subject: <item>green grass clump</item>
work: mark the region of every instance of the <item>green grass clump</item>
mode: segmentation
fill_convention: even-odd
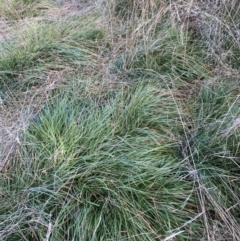
[[[69,66],[69,68],[76,68],[90,65],[96,63],[96,55],[97,47],[96,43],[97,39],[103,38],[103,31],[99,28],[95,26],[96,17],[93,15],[86,18],[80,17],[74,20],[69,19],[60,21],[33,21],[24,25],[20,30],[15,30],[16,38],[3,41],[0,45],[0,54],[1,52],[0,63],[1,69],[0,76],[8,86],[15,85],[16,78],[19,74],[23,75],[31,69],[36,71],[61,70]],[[84,28],[86,20],[93,28]],[[79,24],[80,20],[83,25]]]
[[[140,1],[134,0],[130,1],[124,0],[119,0],[113,1],[107,0],[106,3],[107,6],[110,11],[111,14],[119,20],[123,20],[125,21],[132,20],[136,18],[136,16],[140,18],[148,16],[151,16],[158,11],[164,6],[165,6],[166,1],[161,1],[157,0],[153,1]]]
[[[141,17],[135,17],[125,24],[128,28],[122,30],[122,35],[125,41],[124,46],[121,46],[121,51],[112,62],[111,68],[110,69],[112,74],[120,74],[124,73],[132,78],[145,76],[149,77],[155,73],[156,75],[161,74],[168,75],[180,78],[183,80],[191,81],[197,78],[201,78],[208,74],[208,68],[204,61],[204,56],[202,50],[201,42],[195,42],[191,41],[191,33],[180,27],[171,17],[169,9],[164,5],[160,8],[155,8],[149,3],[147,3]],[[168,10],[163,11],[164,7]]]
[[[239,210],[238,206],[239,200],[239,191],[238,184],[240,176],[239,173],[239,152],[240,130],[239,113],[240,115],[239,97],[235,94],[239,88],[233,84],[227,84],[223,81],[216,81],[216,82],[204,84],[201,88],[195,103],[194,114],[195,116],[192,128],[189,132],[189,136],[182,148],[182,152],[189,169],[189,178],[194,180],[199,188],[199,192],[201,196],[202,207],[212,211],[213,220],[222,220],[226,225],[225,229],[231,231],[232,228],[239,231]],[[209,227],[212,220],[207,220]]]
[[[24,143],[25,147],[20,160],[14,163],[15,168],[7,171],[1,178],[1,190],[5,192],[1,208],[1,238],[9,240],[19,239],[36,240],[42,240],[49,231],[50,240],[122,240],[126,239],[137,240],[151,240],[163,237],[176,228],[183,226],[183,230],[188,229],[185,223],[194,215],[191,209],[187,210],[187,206],[194,206],[194,195],[192,195],[192,184],[181,178],[180,166],[182,165],[177,158],[177,142],[170,136],[165,135],[172,133],[173,129],[167,121],[171,116],[178,115],[170,97],[156,93],[152,86],[139,86],[131,89],[124,93],[118,92],[108,100],[101,104],[94,98],[90,98],[86,92],[80,100],[68,94],[61,94],[50,101],[30,126],[24,136]],[[196,231],[201,226],[201,222],[196,222]],[[11,217],[13,213],[16,219],[13,225]],[[166,101],[170,104],[168,108],[162,104]]]
[[[189,44],[189,36],[185,33],[181,32],[178,28],[169,26],[164,26],[156,30],[156,33],[152,39],[147,44],[143,42],[142,44],[136,46],[134,54],[131,53],[131,55],[126,54],[124,66],[126,70],[127,70],[132,74],[139,73],[136,75],[147,75],[153,72],[164,74],[170,74],[174,76],[178,76],[183,79],[187,80],[191,80],[198,77],[202,77],[206,72],[204,74],[204,66],[200,60],[201,58],[201,50],[199,47]]]
[[[34,17],[42,15],[48,10],[52,9],[57,5],[53,2],[55,1],[37,0],[9,0],[0,0],[0,15],[6,19],[9,20],[19,20],[23,19],[27,17]]]

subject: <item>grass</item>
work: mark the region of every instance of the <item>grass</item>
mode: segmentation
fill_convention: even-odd
[[[156,107],[161,99],[156,98],[152,88],[145,86],[128,93],[128,99],[123,92],[118,93],[100,108],[99,103],[87,98],[78,100],[70,96],[57,97],[50,102],[29,128],[24,140],[26,150],[23,155],[22,170],[18,168],[18,173],[12,173],[12,177],[21,178],[23,190],[19,190],[19,194],[24,192],[27,197],[24,202],[29,203],[31,209],[34,205],[41,206],[42,212],[51,213],[54,224],[52,228],[53,240],[63,239],[66,232],[69,240],[73,239],[84,240],[107,240],[116,239],[149,240],[165,233],[163,226],[167,225],[172,229],[184,224],[188,219],[183,208],[179,209],[190,193],[192,184],[179,179],[179,164],[173,150],[177,148],[176,142],[162,133],[171,133],[167,120],[169,111],[160,109],[159,120],[155,120]],[[24,233],[27,240],[36,235],[35,231],[26,233],[20,225],[16,230]],[[10,196],[17,191],[12,184],[8,191]],[[8,234],[5,238],[11,239],[17,235],[13,232]],[[162,99],[166,101],[166,96],[162,94]],[[26,216],[25,224],[30,222]],[[68,228],[65,223],[72,223]],[[161,130],[150,130],[154,127]],[[120,111],[122,118],[118,118]],[[136,102],[142,105],[137,107]],[[76,215],[72,216],[73,209]],[[168,202],[171,195],[172,201]],[[173,115],[175,110],[173,105]],[[186,193],[182,193],[186,188]],[[175,193],[173,197],[171,193]],[[60,231],[68,229],[64,232]]]
[[[95,25],[96,20],[95,13],[90,16],[71,20],[71,19],[59,21],[60,20],[40,20],[34,21],[34,20],[21,23],[16,28],[12,30],[15,36],[16,40],[6,40],[2,42],[0,48],[1,56],[0,60],[1,68],[0,74],[8,86],[13,82],[13,78],[20,73],[23,75],[31,69],[37,71],[59,69],[65,69],[68,65],[72,68],[76,68],[88,65],[93,65],[97,58],[96,51],[96,47],[93,42],[99,38],[103,38],[103,31],[95,26],[91,30],[86,30],[82,27],[87,22],[92,25]],[[81,21],[82,25],[78,23]]]
[[[142,30],[144,35],[150,35],[147,40],[141,38],[141,41],[134,43],[130,50],[126,51],[121,55],[117,57],[113,63],[112,72],[117,72],[124,71],[133,78],[135,77],[152,75],[153,72],[164,74],[169,74],[173,76],[178,76],[183,80],[190,81],[195,78],[201,78],[204,72],[203,69],[206,68],[206,75],[207,73],[207,68],[202,60],[202,52],[200,46],[189,44],[190,38],[188,33],[185,33],[175,25],[172,26],[168,23],[162,23],[159,27],[158,25],[150,32],[146,25]]]
[[[32,0],[22,0],[18,1],[14,0],[6,1],[8,0],[1,0],[0,3],[0,13],[2,17],[8,20],[19,20],[23,19],[27,17],[37,17],[40,15],[44,15],[44,12],[51,9],[55,7],[55,5],[54,1],[38,0],[40,1]]]
[[[218,8],[209,1],[204,5],[197,1],[186,3],[179,1],[106,1],[0,1],[0,21],[4,27],[0,32],[0,158],[0,240],[56,241],[60,240],[103,241],[144,240],[149,241],[240,240],[240,198],[239,179],[240,121],[238,61],[239,39],[239,1],[220,1]]]
[[[192,178],[199,178],[198,185],[207,200],[210,209],[214,209],[213,213],[215,217],[219,215],[228,227],[238,230],[239,216],[237,215],[238,211],[235,207],[239,200],[238,190],[232,189],[239,177],[237,170],[239,165],[238,160],[239,150],[238,135],[239,137],[238,123],[239,109],[238,98],[233,93],[236,87],[219,81],[218,83],[210,84],[206,85],[201,88],[195,112],[197,121],[193,125],[192,130],[188,132],[190,136],[183,149],[184,155],[186,155],[186,159],[192,169],[197,171],[198,176]],[[231,216],[230,223],[227,219]]]

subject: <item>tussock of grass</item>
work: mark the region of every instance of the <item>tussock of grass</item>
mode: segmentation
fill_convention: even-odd
[[[98,38],[103,38],[103,31],[95,26],[96,24],[96,17],[93,15],[92,17],[84,18],[62,20],[48,21],[43,20],[24,23],[24,22],[19,26],[21,30],[15,30],[16,37],[15,39],[3,41],[0,46],[0,51],[1,55],[0,59],[1,69],[0,74],[5,82],[9,86],[15,82],[15,78],[19,73],[23,74],[31,69],[40,71],[48,69],[51,70],[61,70],[67,67],[76,68],[96,63],[97,54],[96,53],[97,49],[96,42]],[[83,27],[87,21],[91,24],[93,28],[87,29]],[[78,23],[81,21],[82,25]]]
[[[166,25],[164,26],[158,27],[152,37],[147,42],[137,43],[131,51],[123,54],[123,56],[115,61],[113,66],[119,71],[120,69],[127,71],[127,73],[133,76],[150,75],[154,72],[164,74],[170,74],[174,76],[178,76],[183,79],[190,80],[194,78],[201,77],[204,75],[204,67],[199,60],[201,59],[201,51],[199,47],[189,44],[189,38],[186,33],[183,32],[175,26]]]
[[[111,64],[110,70],[112,74],[127,75],[132,78],[145,76],[152,76],[152,72],[163,74],[169,74],[172,76],[177,76],[182,79],[190,81],[196,78],[200,78],[204,76],[208,73],[208,66],[204,64],[204,58],[202,50],[201,42],[191,42],[191,35],[193,35],[177,22],[172,15],[172,10],[166,2],[154,1],[148,1],[144,2],[134,1],[124,4],[127,1],[116,1],[116,7],[109,3],[111,14],[117,18],[118,24],[122,27],[117,30],[122,39],[121,45],[115,44],[118,51]],[[122,10],[116,11],[121,4],[125,6]],[[111,28],[116,27],[112,23]],[[114,35],[111,37],[116,41]],[[127,18],[124,13],[128,16]]]
[[[213,220],[222,220],[225,224],[230,233],[232,228],[237,232],[239,231],[239,209],[237,208],[239,201],[239,193],[238,188],[232,186],[238,186],[239,174],[239,140],[240,136],[239,113],[239,97],[234,94],[237,87],[226,84],[221,81],[214,83],[210,83],[203,85],[201,89],[195,104],[196,108],[195,110],[196,120],[189,134],[189,138],[182,148],[183,155],[188,164],[189,172],[189,177],[197,182],[200,194],[203,195],[203,208],[211,210],[213,216]],[[239,239],[238,234],[236,240]]]
[[[194,4],[189,3],[185,5],[180,3],[178,6],[176,3],[174,10],[174,15],[181,23],[185,22],[185,27],[193,34],[193,38],[199,42],[201,41],[205,48],[204,52],[209,62],[209,59],[213,66],[217,66],[219,71],[220,71],[219,67],[225,71],[222,72],[228,72],[232,68],[231,73],[234,68],[238,68],[239,54],[239,40],[240,36],[239,31],[239,10],[240,6],[239,1],[233,1],[219,1],[218,4],[211,1],[206,1],[203,3],[200,1],[195,1]]]
[[[7,203],[15,201],[10,199],[19,195],[27,207],[22,210],[20,225],[7,233],[3,228],[2,237],[12,240],[16,235],[30,239],[35,236],[39,238],[48,232],[43,222],[51,223],[52,240],[64,239],[67,234],[68,239],[89,240],[122,240],[126,239],[137,240],[150,240],[162,237],[169,231],[183,225],[192,214],[191,209],[186,216],[186,206],[194,204],[194,199],[191,195],[192,188],[191,183],[180,179],[179,167],[182,163],[177,160],[176,152],[177,148],[175,140],[168,136],[172,131],[167,120],[172,116],[177,115],[174,105],[166,107],[160,104],[166,101],[173,102],[168,96],[155,93],[152,87],[136,87],[127,92],[119,92],[105,103],[100,105],[96,100],[87,98],[78,99],[64,95],[52,100],[44,109],[25,135],[25,151],[22,157],[24,162],[15,162],[17,172],[9,170],[6,175],[14,179],[13,183],[5,190],[9,196],[5,200],[7,207],[2,205],[2,212],[12,212],[19,209],[18,203],[9,207]],[[38,224],[34,224],[32,209],[37,206],[42,209],[42,215],[38,217],[42,221]],[[10,220],[10,216],[6,216],[1,226],[6,227]],[[23,184],[18,186],[14,185],[20,182]],[[49,218],[44,222],[44,216]],[[31,225],[36,226],[30,230]],[[28,228],[24,229],[26,224]]]
[[[54,1],[38,0],[39,1],[31,0],[1,0],[0,3],[0,16],[8,20],[19,20],[23,19],[27,17],[35,17],[40,15],[44,15],[46,11],[55,7]]]

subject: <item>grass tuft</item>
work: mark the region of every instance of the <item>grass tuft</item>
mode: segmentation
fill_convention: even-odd
[[[39,0],[19,0],[21,1],[15,0],[1,0],[0,3],[0,14],[4,19],[12,21],[13,20],[20,20],[29,17],[35,17],[43,15],[49,10],[55,7],[57,5],[53,2],[55,1]]]
[[[166,133],[171,135],[172,129],[167,120],[172,116],[177,115],[174,104],[166,108],[162,103],[171,100],[166,94],[153,93],[154,89],[150,86],[139,86],[131,88],[128,92],[119,91],[102,105],[95,99],[88,99],[87,93],[83,94],[83,99],[77,99],[65,94],[60,94],[50,101],[31,125],[25,134],[24,141],[25,148],[20,162],[15,163],[17,172],[9,170],[4,174],[9,177],[4,181],[2,187],[8,194],[4,200],[1,212],[6,212],[5,219],[2,223],[2,238],[11,240],[15,237],[24,237],[30,240],[33,236],[40,240],[47,231],[48,224],[51,225],[51,240],[67,239],[90,240],[122,240],[126,239],[137,240],[150,240],[166,236],[166,232],[184,225],[193,214],[191,210],[187,211],[186,207],[194,204],[194,197],[191,193],[193,188],[190,182],[180,178],[179,168],[182,164],[177,159],[177,143],[171,136],[167,137]],[[7,214],[20,209],[18,201],[9,207],[8,202],[14,203],[13,197],[22,200],[24,216],[19,214],[19,225],[9,232],[5,232],[12,217]],[[35,224],[34,211],[35,207],[39,207],[42,214],[36,214],[40,223]],[[7,186],[8,178],[13,179],[12,184]]]

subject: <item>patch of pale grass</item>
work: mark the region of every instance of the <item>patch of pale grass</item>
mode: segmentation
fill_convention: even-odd
[[[23,134],[27,129],[29,124],[37,114],[43,107],[54,89],[60,88],[60,86],[64,85],[65,73],[51,71],[53,72],[41,73],[38,77],[37,82],[38,82],[37,86],[32,86],[29,83],[32,79],[37,80],[33,72],[32,75],[28,75],[28,78],[21,81],[25,82],[22,86],[18,86],[15,90],[8,89],[5,87],[3,88],[0,105],[0,138],[1,142],[0,151],[0,169],[2,170],[5,164],[17,153],[18,149],[22,144],[22,140]]]
[[[204,3],[200,1],[193,1],[189,2],[181,1],[176,1],[172,6],[172,14],[176,20],[179,23],[193,33],[193,40],[200,41],[206,49],[205,53],[208,61],[217,68],[218,73],[231,72],[238,68],[238,64],[240,43],[239,21],[240,22],[239,16],[240,6],[239,1],[219,0],[218,3],[211,1],[204,1]]]

